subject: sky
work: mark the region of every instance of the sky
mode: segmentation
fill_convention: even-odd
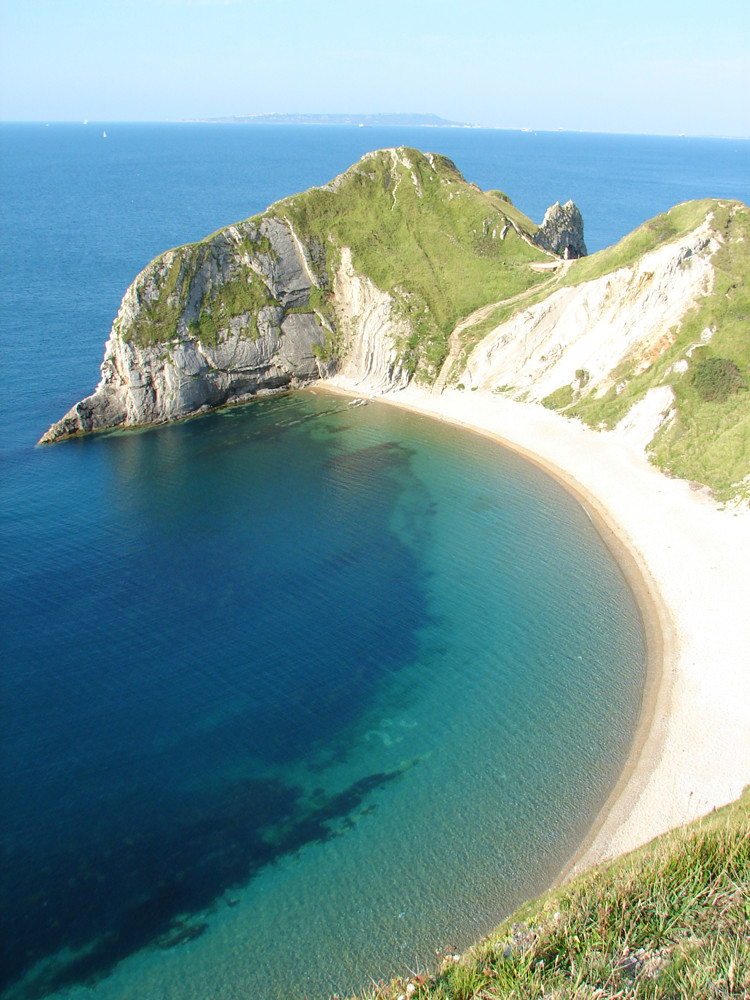
[[[433,113],[447,119],[490,127],[670,134],[750,136],[750,3],[746,0],[556,0],[116,0],[0,0],[0,119],[8,121],[161,121],[271,113]]]

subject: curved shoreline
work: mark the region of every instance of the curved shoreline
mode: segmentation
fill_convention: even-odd
[[[413,387],[389,396],[371,395],[360,387],[331,381],[316,384],[316,390],[367,398],[443,420],[493,439],[551,474],[581,502],[618,563],[637,601],[646,634],[647,668],[639,719],[626,764],[580,847],[559,876],[558,882],[598,863],[634,849],[669,830],[736,799],[750,780],[750,625],[746,621],[750,598],[750,561],[741,557],[750,550],[750,512],[723,511],[684,481],[669,479],[649,465],[642,453],[611,433],[597,432],[536,405],[515,402],[487,393],[450,390],[438,397]]]

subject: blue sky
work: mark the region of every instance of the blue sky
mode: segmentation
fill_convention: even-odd
[[[745,0],[630,0],[626,2],[558,0],[221,0],[0,0],[0,118],[7,120],[166,120],[273,112],[431,112],[446,118],[482,125],[515,128],[750,136],[750,4]]]

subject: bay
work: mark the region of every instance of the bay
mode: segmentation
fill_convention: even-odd
[[[486,440],[377,405],[357,407],[308,391],[146,432],[104,436],[40,450],[32,446],[46,426],[95,385],[105,337],[127,283],[158,252],[263,209],[273,199],[331,178],[369,148],[406,143],[446,153],[481,187],[500,187],[538,221],[551,200],[572,198],[583,208],[590,250],[613,241],[645,218],[688,196],[747,197],[747,142],[441,130],[111,124],[93,125],[2,126],[2,567],[4,609],[2,695],[3,995],[36,997],[69,987],[71,997],[322,996],[436,960],[436,950],[466,946],[520,899],[547,884],[574,851],[623,766],[638,711],[644,672],[643,638],[637,609],[622,576],[581,507],[547,476]]]

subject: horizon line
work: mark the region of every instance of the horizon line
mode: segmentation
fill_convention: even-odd
[[[360,123],[346,122],[296,122],[252,121],[248,119],[269,116],[263,115],[194,118],[155,118],[151,119],[121,118],[82,119],[74,118],[0,118],[0,125],[111,125],[115,124],[130,125],[190,125],[197,124],[238,126],[277,127],[281,125],[308,127],[358,128]],[[738,134],[695,132],[658,132],[620,131],[609,129],[595,129],[572,127],[537,127],[462,123],[445,120],[445,124],[435,123],[374,124],[363,127],[378,128],[468,129],[487,131],[498,131],[553,134],[558,133],[596,135],[611,135],[676,138],[702,138],[749,141],[750,134]],[[312,114],[308,117],[322,117],[323,115]],[[375,117],[374,113],[362,117]]]

